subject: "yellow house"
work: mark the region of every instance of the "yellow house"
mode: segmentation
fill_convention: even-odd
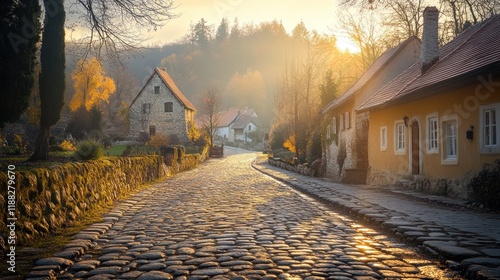
[[[356,114],[355,109],[359,106],[378,90],[418,60],[421,42],[417,37],[410,37],[399,45],[384,52],[360,77],[357,81],[338,98],[332,101],[323,108],[322,112],[326,126],[323,156],[326,176],[335,180],[350,183],[365,183],[366,178],[367,154],[367,135],[369,115],[364,113]]]
[[[356,110],[357,113],[370,113],[370,120],[368,142],[368,158],[369,164],[368,183],[381,185],[399,183],[407,184],[415,188],[457,197],[467,197],[465,182],[487,163],[492,163],[500,157],[500,15],[495,16],[468,29],[452,41],[440,48],[437,41],[438,11],[433,7],[428,7],[424,12],[424,30],[420,60],[379,90]]]

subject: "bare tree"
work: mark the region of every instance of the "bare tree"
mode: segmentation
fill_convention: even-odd
[[[222,104],[222,96],[219,90],[214,87],[206,89],[203,95],[203,106],[201,111],[203,127],[209,136],[210,140],[210,147],[212,147],[214,142],[213,140],[217,132],[218,126],[220,122],[220,111]]]
[[[389,38],[385,38],[386,43],[391,46],[394,46],[412,36],[421,37],[423,24],[423,11],[426,6],[426,0],[398,0],[396,1],[387,1],[385,5],[389,10],[388,15],[384,17],[383,24],[385,27]]]
[[[73,22],[67,22],[70,28],[74,28],[82,26],[88,28],[88,35],[80,39],[80,43],[86,46],[85,56],[92,51],[96,56],[100,56],[103,50],[110,58],[117,60],[122,52],[126,51],[137,50],[140,44],[149,38],[144,35],[146,31],[154,31],[166,24],[169,20],[178,16],[178,15],[172,12],[175,7],[172,0],[140,0],[136,1],[120,0],[70,0],[68,12],[78,15],[77,20]]]
[[[365,12],[365,16],[360,17],[346,12],[339,15],[339,19],[341,28],[353,41],[361,51],[361,60],[364,70],[368,67],[384,52],[387,47],[383,43],[382,39],[383,35],[383,30],[378,26],[372,11]]]

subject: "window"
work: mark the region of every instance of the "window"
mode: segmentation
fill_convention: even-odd
[[[144,103],[143,106],[142,110],[144,114],[146,114],[150,113],[151,108],[151,104],[149,103]]]
[[[340,121],[339,119],[340,125],[340,131],[343,131],[344,129],[344,115],[342,114],[340,114]]]
[[[346,112],[344,113],[345,117],[344,115],[345,124],[345,128],[346,130],[350,128],[350,113],[348,112]]]
[[[156,127],[154,125],[150,125],[149,128],[149,132],[150,136],[154,136],[156,133]]]
[[[499,119],[499,114],[497,113],[500,109],[500,102],[495,104],[490,104],[486,106],[481,106],[479,112],[480,110],[480,130],[479,134],[480,146],[480,152],[484,154],[496,154],[500,153],[499,129],[498,128]]]
[[[388,127],[384,126],[380,128],[380,149],[383,151],[387,150],[387,128]]]
[[[437,153],[439,149],[438,146],[438,134],[439,136],[438,127],[438,118],[436,115],[432,115],[427,118],[427,140],[428,144],[427,151],[430,153]]]
[[[404,123],[398,121],[395,125],[395,152],[398,154],[403,154],[406,152],[405,133],[405,127]]]
[[[336,117],[333,118],[332,126],[333,134],[337,134],[337,124]]]
[[[160,94],[160,86],[154,86],[154,93],[156,94]]]
[[[444,123],[443,127],[445,131],[445,148],[444,159],[447,160],[456,160],[457,156],[457,121],[455,120],[451,120],[444,122]]]
[[[248,131],[251,131],[252,130],[252,126],[250,125],[248,125]]]
[[[173,112],[173,102],[165,102],[164,105],[164,111],[167,112]]]
[[[331,129],[330,129],[331,127],[329,123],[326,128],[326,138],[327,140],[331,139]]]
[[[483,132],[484,146],[496,146],[497,144],[497,134],[496,129],[497,131],[496,116],[496,110],[494,109],[487,109],[489,110],[484,110],[483,115],[483,124],[484,128]]]

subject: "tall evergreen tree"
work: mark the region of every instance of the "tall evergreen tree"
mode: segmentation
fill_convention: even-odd
[[[36,64],[36,53],[40,30],[40,6],[37,0],[20,1],[14,0],[2,0],[0,7],[0,50],[0,83],[2,86],[2,102],[0,102],[0,128],[7,122],[17,121],[29,105],[28,101],[34,84],[34,68]]]
[[[65,53],[64,55],[65,45],[64,40],[65,34],[64,29],[65,13],[63,0],[44,0],[45,14],[44,28],[42,36],[42,43],[40,60],[42,69],[40,75],[40,79],[39,83],[40,87],[41,112],[40,129],[36,144],[35,152],[29,160],[43,160],[48,158],[48,149],[51,126],[57,123],[60,117],[60,113],[64,103],[65,79]]]
[[[321,102],[321,107],[325,107],[327,105],[333,100],[337,98],[338,92],[337,85],[336,85],[334,80],[333,79],[333,73],[331,69],[329,69],[325,74],[323,82],[320,86],[321,99],[322,103]]]
[[[229,35],[229,30],[228,23],[226,18],[223,18],[218,28],[217,27],[216,38],[219,41],[223,41],[227,39]]]

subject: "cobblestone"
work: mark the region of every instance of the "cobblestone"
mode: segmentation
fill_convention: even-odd
[[[437,263],[421,255],[415,250],[380,231],[369,227],[329,208],[279,182],[261,174],[251,168],[251,163],[255,158],[256,154],[238,154],[210,161],[197,169],[180,174],[143,191],[120,203],[109,213],[104,216],[105,223],[95,224],[82,231],[75,243],[84,244],[85,252],[72,260],[58,259],[38,263],[38,265],[57,265],[66,270],[54,271],[59,279],[75,278],[88,279],[235,279],[380,279],[387,277],[446,279],[454,277],[451,273],[440,268]],[[425,224],[410,224],[405,225],[419,228],[418,232],[431,232]]]

